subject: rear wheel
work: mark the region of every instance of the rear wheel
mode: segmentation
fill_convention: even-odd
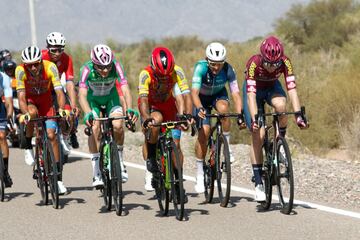
[[[294,178],[293,174],[292,161],[290,151],[287,143],[284,138],[280,137],[277,144],[277,157],[276,161],[277,165],[277,182],[279,201],[282,207],[281,212],[285,214],[290,214],[292,210],[293,206],[294,192]]]
[[[5,187],[4,180],[4,165],[2,153],[0,151],[0,201],[3,202],[4,200],[5,190],[4,192]]]
[[[117,215],[120,216],[122,212],[123,201],[122,190],[122,172],[118,151],[117,146],[114,141],[111,145],[111,176],[112,194],[115,208],[116,212]]]
[[[216,163],[218,168],[216,172],[216,177],[218,189],[220,204],[220,206],[225,207],[227,207],[230,198],[231,186],[231,166],[230,159],[229,146],[227,141],[223,134],[220,134],[217,140],[217,148],[215,157]]]
[[[174,142],[172,142],[172,151],[174,152],[168,152],[169,160],[170,158],[169,164],[170,164],[169,168],[171,185],[172,198],[176,217],[178,220],[182,221],[184,216],[185,194],[184,188],[183,187],[183,183],[182,166],[180,161],[179,152]]]
[[[47,156],[45,160],[46,172],[46,176],[47,174],[50,189],[50,193],[52,200],[52,204],[55,209],[58,209],[59,205],[59,201],[58,180],[58,171],[53,151],[52,146],[48,140],[47,145]]]
[[[44,163],[42,158],[43,156],[42,155],[41,146],[36,146],[35,151],[35,160],[36,164],[34,172],[35,178],[36,176],[37,185],[40,190],[42,201],[43,204],[46,205],[48,204],[48,184],[47,177],[45,173],[44,167]]]

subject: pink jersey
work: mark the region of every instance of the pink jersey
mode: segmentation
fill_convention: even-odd
[[[72,81],[74,80],[73,65],[71,56],[68,55],[64,52],[63,52],[59,60],[60,61],[54,62],[57,67],[59,72],[59,76],[61,77],[63,73],[65,73],[66,81]],[[42,59],[46,60],[51,61],[49,54],[49,52],[47,49],[43,49],[45,50],[42,50]]]
[[[283,74],[285,78],[287,91],[296,88],[295,77],[293,71],[292,65],[290,59],[284,55],[281,59],[281,64],[274,72],[270,73],[262,66],[262,58],[260,54],[259,55],[255,55],[251,57],[247,63],[246,68],[246,85],[247,93],[252,92],[256,93],[256,88],[265,88],[272,87],[277,79]]]

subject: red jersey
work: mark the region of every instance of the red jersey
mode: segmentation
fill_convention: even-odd
[[[74,80],[73,65],[71,56],[70,56],[64,52],[63,52],[60,58],[57,62],[54,62],[57,67],[59,72],[59,76],[61,77],[64,72],[65,76],[66,81],[72,81]],[[42,52],[42,59],[46,60],[51,61],[48,49],[43,49]]]
[[[255,55],[251,57],[247,63],[246,68],[246,85],[247,93],[252,92],[256,93],[256,88],[265,88],[272,87],[282,74],[284,74],[286,85],[287,90],[290,90],[296,88],[295,77],[293,72],[293,68],[289,58],[284,55],[280,60],[280,64],[278,68],[273,71],[275,72],[269,73],[263,66],[263,62],[261,55]]]

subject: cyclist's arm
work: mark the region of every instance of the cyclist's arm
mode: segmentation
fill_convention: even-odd
[[[85,114],[86,114],[92,111],[89,104],[87,100],[87,88],[79,88],[79,91],[78,98],[80,106]]]
[[[59,109],[64,109],[65,105],[65,97],[60,80],[59,73],[57,68],[55,64],[51,62],[49,62],[49,64],[47,67],[48,76],[50,79],[56,94],[57,100],[59,107]],[[50,92],[50,89],[49,90]]]
[[[300,104],[296,88],[296,84],[295,77],[293,70],[292,64],[289,58],[285,57],[283,61],[284,61],[284,76],[286,84],[286,88],[288,92],[289,97],[294,111],[300,111]]]
[[[252,122],[253,121],[255,121],[255,114],[257,114],[258,110],[256,100],[256,93],[252,92],[248,92],[247,94],[247,98],[249,110]]]
[[[76,96],[75,85],[73,81],[67,81],[66,84],[66,90],[68,95],[70,99],[70,104],[72,109],[76,108],[77,104],[76,103]]]
[[[149,108],[148,97],[146,96],[140,96],[140,101],[139,108],[140,114],[143,120],[144,118],[144,120],[150,118],[150,113]]]
[[[288,90],[288,93],[290,100],[292,104],[293,109],[295,112],[300,111],[300,103],[296,88],[290,90]]]
[[[22,66],[17,66],[16,71],[15,69],[16,83],[17,97],[18,99],[20,111],[24,114],[28,112],[25,89],[25,83],[26,77],[24,69]]]
[[[241,113],[242,107],[242,102],[239,89],[236,75],[235,71],[231,65],[227,63],[225,64],[228,64],[227,71],[227,77],[230,91],[235,105],[235,109],[237,113]]]
[[[7,117],[12,116],[13,112],[12,95],[11,81],[9,77],[5,74],[2,75],[4,75],[3,78],[4,98],[5,96],[5,105],[7,113]]]
[[[132,99],[130,90],[128,85],[127,84],[125,85],[121,85],[121,91],[122,91],[124,96],[122,97],[125,101],[124,105],[126,108],[127,109],[132,107]]]

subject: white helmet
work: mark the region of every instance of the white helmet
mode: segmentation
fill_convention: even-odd
[[[110,48],[106,45],[102,44],[98,44],[92,49],[91,54],[90,56],[93,63],[98,65],[102,65],[104,66],[109,65],[112,61],[114,57],[114,55]]]
[[[206,49],[206,55],[207,59],[211,61],[220,62],[225,61],[226,57],[226,50],[224,46],[221,43],[217,42],[213,42],[208,45]]]
[[[65,47],[66,40],[63,34],[59,32],[53,32],[48,35],[46,41],[48,46],[49,45],[58,45],[64,47]]]
[[[36,46],[31,46],[26,48],[22,51],[21,58],[23,63],[33,63],[41,60],[42,56],[40,49]]]

